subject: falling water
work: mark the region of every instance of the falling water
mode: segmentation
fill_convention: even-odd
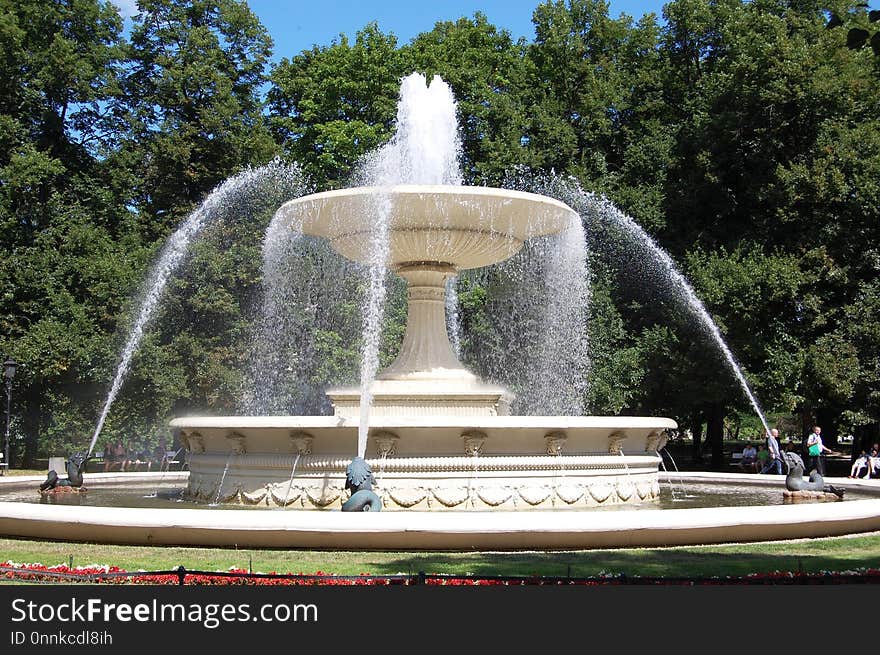
[[[731,370],[738,381],[765,429],[765,433],[769,433],[770,429],[762,411],[737,362],[722,336],[719,329],[685,277],[681,274],[668,254],[656,244],[650,236],[630,217],[624,214],[608,200],[596,200],[597,209],[605,219],[621,227],[641,245],[649,250],[660,265],[666,278],[672,282],[680,297],[698,318],[704,331],[710,335],[722,353]]]
[[[552,488],[557,497],[559,493],[559,488],[563,483],[566,477],[565,461],[562,454],[561,450],[557,450],[552,456],[557,459],[557,466],[553,471]]]
[[[220,184],[170,237],[163,247],[156,263],[148,276],[144,295],[122,352],[119,364],[89,447],[88,454],[92,452],[114,401],[124,381],[148,323],[153,317],[169,281],[187,254],[193,240],[207,227],[237,212],[253,212],[267,201],[271,202],[277,194],[287,192],[291,186],[299,187],[302,176],[298,167],[285,164],[277,160],[261,168],[249,168]]]
[[[666,475],[666,479],[670,484],[671,493],[673,501],[676,501],[676,495],[675,486],[672,482],[670,474],[663,459],[662,455],[658,451],[658,455],[660,458],[660,463],[663,470]]]
[[[767,432],[769,427],[757,400],[748,384],[740,367],[723,338],[719,329],[685,277],[680,272],[671,258],[633,219],[622,212],[608,200],[583,190],[576,180],[560,180],[559,186],[566,202],[585,219],[593,215],[600,223],[621,229],[659,265],[662,278],[671,282],[679,297],[699,320],[699,324],[703,331],[710,336],[723,355],[730,369],[739,383]]]
[[[320,335],[338,335],[339,343],[356,343],[361,335],[362,325],[348,308],[348,302],[340,300],[358,297],[361,272],[356,264],[338,255],[326,240],[302,235],[300,224],[292,222],[291,215],[278,212],[273,218],[265,233],[262,246],[262,298],[250,341],[249,369],[241,389],[238,408],[241,413],[256,415],[318,415],[330,413],[329,401],[322,388],[325,384],[354,384],[354,377],[339,377],[334,374],[340,366],[337,362],[330,363],[332,350],[337,353],[343,350],[321,340]],[[345,375],[353,376],[356,365],[352,358]]]
[[[483,378],[508,388],[514,395],[512,413],[530,415],[583,415],[588,390],[590,364],[588,330],[590,291],[587,263],[588,250],[585,232],[581,221],[575,219],[568,228],[557,234],[528,240],[514,257],[482,269],[464,271],[461,275],[463,292],[479,290],[485,303],[479,310],[486,323],[474,331],[463,325],[462,360]],[[519,169],[504,182],[506,188],[553,197],[569,204],[565,187],[554,178]]]
[[[467,499],[470,504],[470,508],[474,509],[476,504],[473,485],[478,475],[478,461],[480,453],[476,449],[471,456],[471,470],[468,477],[467,490]]]
[[[618,453],[621,458],[625,472],[625,479],[631,489],[634,494],[635,492],[635,485],[632,480],[631,473],[628,467],[626,460],[626,456],[622,448],[618,449]],[[618,490],[620,490],[621,484],[619,478],[616,484]]]
[[[546,267],[544,285],[547,290],[540,343],[540,357],[537,363],[538,385],[544,392],[537,405],[541,412],[553,415],[580,415],[584,413],[584,405],[587,389],[589,362],[588,350],[587,311],[589,299],[585,236],[580,222],[547,240],[555,245],[555,255]]]
[[[684,491],[684,483],[679,470],[675,461],[670,452],[664,447],[661,451],[666,454],[669,458],[678,477],[680,486]],[[671,484],[673,499],[675,499],[675,486]],[[663,457],[660,451],[658,451],[658,454],[661,458],[661,464],[663,461]],[[666,467],[664,463],[664,471],[666,471]],[[668,470],[666,475],[669,475]]]
[[[390,198],[380,190],[402,184],[461,185],[462,178],[459,164],[460,146],[455,102],[451,89],[438,75],[427,85],[424,75],[413,73],[402,80],[397,111],[395,135],[389,143],[364,158],[355,177],[358,184],[380,187],[375,199],[374,220],[369,241],[369,289],[363,311],[363,338],[360,387],[361,393],[357,456],[365,454],[372,398],[370,389],[378,369],[379,359],[378,353],[386,295],[386,265],[389,253],[389,236]]]
[[[450,277],[446,282],[445,306],[446,316],[447,332],[451,345],[456,356],[460,357],[461,353],[461,340],[457,292],[456,287],[457,277]]]
[[[384,479],[385,468],[387,460],[388,452],[387,450],[383,449],[380,461],[379,474],[376,479],[376,485],[377,489],[381,489]]]
[[[285,494],[284,499],[282,506],[286,507],[289,495],[291,490],[296,468],[302,454],[298,452],[295,457],[291,470],[289,478],[287,490]]]
[[[214,502],[209,504],[209,506],[216,506],[219,504],[222,490],[227,474],[234,452],[231,451],[227,457],[224,468],[217,490]]]
[[[383,263],[375,263],[377,259],[384,263],[387,253],[387,212],[382,212],[386,220],[378,221],[370,244],[372,257],[369,274],[369,291],[363,317],[363,340],[360,385],[361,390],[357,453],[359,458],[365,455],[372,399],[371,386],[379,366],[379,346],[386,294],[385,278],[387,274]]]

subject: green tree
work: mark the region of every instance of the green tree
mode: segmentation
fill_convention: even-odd
[[[843,311],[864,281],[872,277],[876,221],[877,74],[870,52],[848,49],[843,32],[826,29],[825,11],[816,3],[755,2],[685,2],[667,4],[666,52],[669,58],[671,106],[675,107],[676,155],[667,186],[669,228],[664,236],[674,249],[736,247],[752,241],[798,258],[798,300],[782,318],[790,345],[787,349],[787,389],[770,396],[793,399],[806,421],[820,411],[836,416],[853,401],[855,372],[845,374],[832,361],[859,369],[857,350],[838,333]],[[732,292],[720,302],[722,323],[736,302]],[[773,305],[754,305],[755,314],[773,316]],[[749,350],[748,342],[733,337],[734,351]]]
[[[131,31],[123,91],[114,109],[115,118],[125,124],[127,133],[116,157],[125,172],[131,203],[150,220],[144,221],[147,238],[161,237],[205,197],[208,192],[247,164],[263,164],[271,159],[276,151],[262,115],[261,85],[266,81],[264,72],[272,47],[271,38],[246,3],[240,0],[141,0]]]
[[[615,19],[608,17],[608,3],[603,0],[569,0],[543,3],[536,8],[533,19],[537,36],[527,53],[531,68],[525,105],[529,108],[530,123],[527,136],[533,167],[575,174],[588,189],[605,194],[649,227],[663,225],[662,192],[672,142],[664,127],[663,63],[659,51],[660,30],[653,14],[646,15],[637,22],[625,15]]]
[[[108,356],[116,312],[122,304],[140,255],[138,244],[129,239],[131,223],[120,199],[105,190],[109,167],[99,155],[107,141],[101,114],[117,92],[121,20],[111,5],[95,1],[45,2],[0,2],[0,144],[0,236],[5,254],[0,269],[0,347],[21,363],[15,382],[15,442],[24,446],[24,463],[30,466],[39,449],[54,443],[82,442],[83,417],[94,410],[94,388],[100,377],[100,361]]]
[[[115,182],[136,214],[143,241],[155,258],[168,235],[224,181],[246,168],[267,164],[278,152],[263,113],[262,88],[272,43],[266,30],[244,1],[236,0],[142,0],[132,28],[121,95],[112,109],[125,131],[110,158],[117,173]],[[296,180],[276,179],[277,189],[265,189],[269,174],[253,179],[251,190],[242,189],[224,198],[222,205],[205,209],[210,225],[191,245],[188,259],[172,280],[151,329],[134,358],[132,369],[107,423],[108,435],[117,431],[151,433],[163,426],[169,415],[192,408],[230,410],[238,386],[248,322],[247,307],[259,283],[259,241],[269,217],[267,204],[297,185]],[[125,333],[139,298],[133,297],[120,323],[120,335]],[[265,192],[263,198],[255,198],[257,188]],[[242,207],[244,195],[254,202]]]
[[[299,162],[319,186],[334,188],[347,181],[354,166],[361,157],[390,138],[395,114],[400,80],[405,72],[395,35],[382,33],[372,22],[357,33],[353,45],[344,34],[328,46],[318,46],[281,61],[272,71],[268,102],[273,134],[289,157]]]

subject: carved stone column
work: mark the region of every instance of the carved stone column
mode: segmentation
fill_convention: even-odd
[[[444,378],[454,371],[457,376],[469,380],[474,380],[475,376],[463,367],[450,344],[446,326],[445,311],[446,279],[456,274],[456,269],[447,263],[413,263],[399,267],[395,272],[408,282],[408,314],[405,335],[398,356],[390,366],[379,374],[379,379],[404,379],[414,375],[429,378],[438,371],[445,370]]]

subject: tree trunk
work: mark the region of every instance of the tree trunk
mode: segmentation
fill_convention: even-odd
[[[821,408],[816,411],[817,423],[822,429],[821,435],[824,445],[835,451],[838,444],[838,431],[836,427],[840,417],[840,412],[836,410],[827,408]]]
[[[702,465],[702,442],[703,420],[701,414],[697,411],[692,416],[690,422],[693,441],[691,455],[693,465]]]
[[[707,415],[707,442],[711,448],[711,462],[710,466],[711,470],[718,471],[723,470],[724,466],[723,438],[724,434],[724,419],[725,415],[724,408],[720,405],[714,404],[710,406]]]
[[[862,450],[869,454],[875,443],[880,443],[880,423],[874,423],[854,427],[854,436],[851,455],[851,464],[858,458]]]
[[[813,417],[813,412],[804,408],[801,412],[801,434],[802,440],[805,440],[807,436],[811,433],[814,425],[816,424]]]
[[[23,390],[22,407],[22,431],[24,435],[24,455],[22,463],[23,468],[35,468],[38,452],[42,399],[42,386],[40,378],[34,380],[33,384]]]

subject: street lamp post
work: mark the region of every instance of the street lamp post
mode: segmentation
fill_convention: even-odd
[[[10,452],[9,447],[11,415],[11,399],[12,381],[18,365],[12,357],[8,357],[3,365],[3,370],[6,394],[6,411],[5,430],[4,453],[4,460],[7,470],[10,464],[9,456]]]

